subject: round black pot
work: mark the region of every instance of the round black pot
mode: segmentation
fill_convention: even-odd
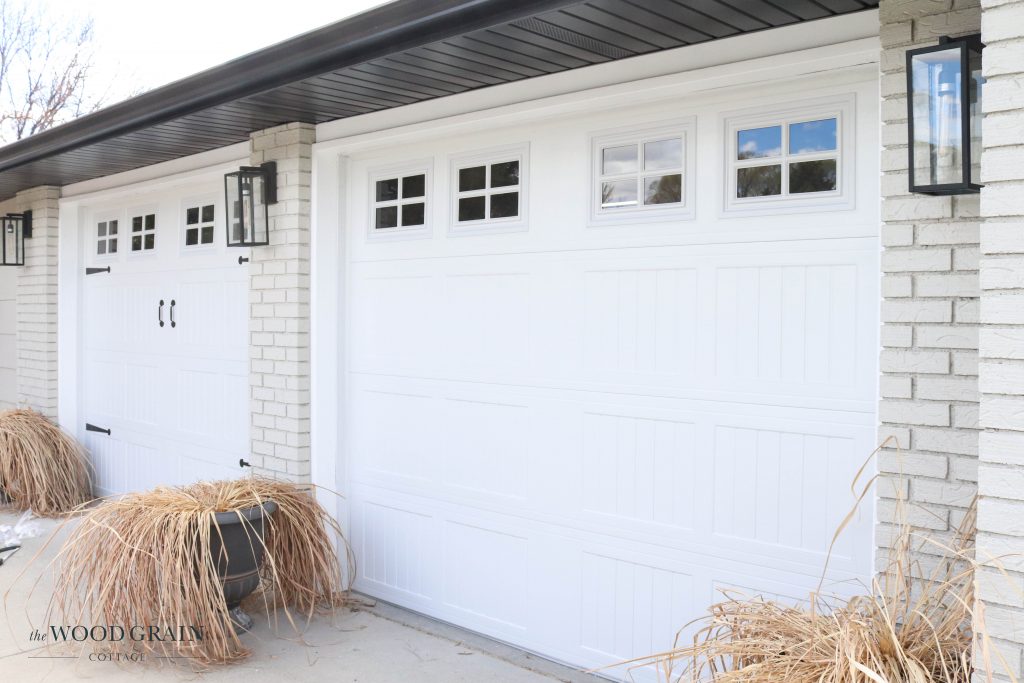
[[[277,509],[277,504],[272,501],[267,501],[259,506],[253,506],[243,510],[215,513],[215,521],[218,529],[211,529],[210,550],[216,566],[229,612],[237,630],[248,631],[254,622],[239,606],[242,600],[254,591],[260,583],[259,571],[265,554],[263,542],[265,522]]]

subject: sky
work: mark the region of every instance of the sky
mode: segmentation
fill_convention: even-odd
[[[262,0],[174,0],[167,2],[141,0],[39,0],[46,11],[64,15],[89,15],[94,19],[96,56],[94,71],[95,83],[111,83],[108,103],[122,99],[134,90],[152,89],[310,30],[385,3],[379,0],[289,0],[285,3]]]

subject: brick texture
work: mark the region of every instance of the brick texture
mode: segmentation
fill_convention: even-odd
[[[918,529],[943,537],[953,532],[976,493],[979,401],[977,366],[979,298],[979,200],[977,196],[937,197],[909,193],[905,51],[914,47],[935,44],[940,36],[970,34],[979,31],[981,10],[976,0],[882,0],[880,8],[882,123],[882,213],[883,279],[880,423],[879,439],[894,436],[900,447],[884,451],[879,458],[880,482],[877,508],[879,569],[885,561],[897,514],[896,497],[906,498],[906,520]],[[923,545],[922,554],[931,552],[931,546]],[[922,565],[929,566],[930,559],[921,557]]]
[[[983,69],[986,80],[983,91],[984,122],[983,139],[980,248],[979,423],[984,430],[979,443],[979,500],[977,559],[994,567],[980,572],[977,581],[979,598],[984,602],[986,628],[1001,656],[991,655],[992,675],[996,680],[1024,679],[1024,133],[1024,1],[984,0],[982,6]],[[977,672],[975,681],[985,680],[985,673]]]
[[[251,463],[257,472],[294,481],[308,481],[310,474],[310,307],[309,303],[311,174],[311,146],[315,138],[315,127],[307,124],[292,123],[256,132],[251,135],[250,162],[255,165],[274,160],[277,165],[277,203],[270,206],[270,246],[253,248],[250,264],[250,309]]]
[[[33,236],[25,241],[25,266],[17,269],[15,314],[16,320],[17,375],[17,396],[19,405],[31,407],[54,419],[57,415],[57,269],[58,247],[58,202],[61,193],[58,187],[40,186],[17,194],[14,201],[19,212],[32,211]]]

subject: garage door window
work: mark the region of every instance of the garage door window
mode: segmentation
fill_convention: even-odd
[[[789,110],[775,114],[765,113],[731,119],[727,123],[727,210],[788,210],[806,206],[846,203],[851,197],[851,175],[843,168],[848,162],[844,149],[851,149],[850,130],[845,130],[844,122],[852,121],[852,107],[845,103],[829,106],[813,106]]]
[[[205,204],[197,206],[190,206],[185,209],[185,246],[189,247],[213,244],[214,238],[214,204]]]
[[[115,219],[104,221],[97,222],[97,233],[96,254],[101,256],[104,255],[116,254],[118,249],[118,241],[119,221]]]
[[[454,160],[451,180],[453,187],[453,228],[457,232],[475,231],[481,228],[489,232],[523,228],[522,219],[525,215],[525,196],[526,148],[518,148]]]
[[[428,225],[428,198],[430,173],[424,164],[396,169],[378,170],[370,173],[369,179],[370,195],[370,236],[375,238],[425,232]]]
[[[152,251],[155,247],[155,233],[156,227],[155,223],[156,215],[151,213],[131,217],[131,252],[137,252]]]
[[[692,122],[688,120],[654,128],[625,130],[595,135],[592,144],[592,221],[598,223],[629,223],[691,217],[692,169],[689,149],[692,138]]]

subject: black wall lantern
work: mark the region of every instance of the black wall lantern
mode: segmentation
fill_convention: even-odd
[[[938,195],[973,193],[980,190],[980,176],[982,96],[981,52],[983,48],[979,34],[958,38],[942,37],[938,45],[907,51],[907,67],[909,140],[909,188],[911,192]]]
[[[0,244],[0,266],[23,266],[25,262],[25,254],[24,239],[32,237],[32,214],[30,210],[23,213],[10,213],[0,218],[0,228],[2,240]]]
[[[242,167],[236,172],[225,174],[225,190],[227,218],[227,247],[245,247],[269,245],[269,217],[268,206],[277,202],[276,183],[277,175],[275,162],[267,162],[257,167]]]

